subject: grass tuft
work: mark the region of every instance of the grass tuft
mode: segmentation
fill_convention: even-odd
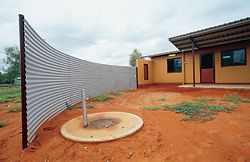
[[[92,105],[87,105],[87,109],[94,109],[94,106]]]
[[[216,101],[216,98],[199,98],[195,100],[201,102],[212,101]]]
[[[117,92],[112,92],[109,94],[116,96],[123,96],[125,93],[121,91],[115,91]]]
[[[66,102],[65,105],[66,103],[66,109],[69,110],[79,109],[82,108],[81,106],[71,105]]]
[[[21,98],[18,98],[18,100],[17,98],[15,102],[17,103],[21,103]]]
[[[145,110],[160,110],[162,108],[159,106],[146,106],[142,108]]]
[[[207,104],[203,102],[197,101],[193,102],[187,101],[178,104],[174,106],[174,111],[177,113],[181,113],[186,115],[186,117],[182,120],[187,121],[191,120],[192,121],[205,122],[213,119],[213,115],[215,115],[219,112],[231,112],[236,109],[235,108],[233,105],[221,105],[211,104]]]
[[[148,106],[144,107],[144,110],[156,110],[171,111],[175,111],[176,113],[180,113],[186,115],[185,119],[184,117],[183,120],[186,121],[193,121],[204,122],[212,120],[214,115],[215,115],[219,112],[231,112],[236,109],[235,108],[233,105],[224,105],[208,104],[204,103],[206,102],[196,101],[186,101],[175,105],[171,105],[155,106]]]
[[[176,113],[180,113],[188,115],[193,115],[198,114],[202,112],[202,109],[201,109],[204,104],[205,103],[199,102],[194,102],[187,101],[180,103],[174,106],[174,109]]]
[[[21,94],[21,90],[20,87],[14,86],[11,86],[7,87],[0,87],[0,103],[6,102],[14,99],[20,99]]]
[[[169,111],[173,110],[173,106],[171,105],[165,105],[161,106],[161,107],[163,111],[168,111],[169,109]]]
[[[97,101],[101,102],[111,99],[111,97],[106,94],[102,94],[102,95],[97,96],[93,98],[94,103],[95,102],[99,102]]]
[[[8,112],[12,113],[16,113],[21,112],[21,103],[12,103],[8,105]]]
[[[0,128],[2,128],[6,126],[6,122],[2,122],[1,120],[0,124]]]
[[[250,103],[250,99],[242,98],[237,94],[228,94],[230,95],[225,95],[223,98],[224,101],[228,101],[236,104],[243,102],[248,103]]]

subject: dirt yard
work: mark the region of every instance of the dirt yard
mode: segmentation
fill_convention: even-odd
[[[97,162],[148,161],[152,162],[171,161],[223,162],[224,161],[250,162],[250,103],[241,103],[237,104],[237,109],[231,113],[221,112],[216,115],[214,120],[203,123],[199,123],[190,121],[181,121],[185,115],[176,113],[172,111],[152,110],[144,110],[143,106],[154,106],[168,104],[175,104],[183,101],[196,99],[199,97],[213,97],[217,99],[217,102],[222,102],[221,98],[226,94],[236,93],[243,97],[250,99],[250,90],[244,90],[200,89],[180,88],[172,85],[170,86],[153,86],[132,91],[128,91],[124,95],[102,102],[89,101],[87,105],[93,105],[95,109],[88,109],[88,113],[92,113],[106,111],[121,111],[133,113],[141,117],[144,121],[144,126],[137,132],[131,136],[110,142],[100,143],[78,143],[69,141],[63,138],[60,134],[60,128],[64,122],[81,115],[81,109],[67,110],[63,112],[51,120],[45,123],[38,131],[35,139],[28,149],[24,150],[21,149],[21,113],[10,113],[6,111],[7,103],[0,104],[0,121],[7,120],[7,125],[0,129],[0,161],[33,161],[37,162],[41,161],[45,162],[52,161],[70,161]]]

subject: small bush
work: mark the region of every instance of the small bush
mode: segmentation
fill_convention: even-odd
[[[81,106],[71,105],[66,102],[66,109],[68,110],[72,110],[82,108]]]
[[[12,104],[8,105],[8,112],[12,113],[16,113],[21,112],[21,104],[19,103],[10,103]]]
[[[101,95],[94,97],[93,101],[96,102],[98,101],[101,102],[111,99],[111,97],[105,94]]]
[[[89,105],[88,104],[87,109],[93,109],[95,107],[93,105]]]
[[[242,98],[242,102],[246,103],[250,103],[250,99]]]
[[[6,102],[10,101],[14,99],[20,99],[21,93],[21,88],[19,87],[13,86],[9,86],[7,87],[0,87],[0,103]]]
[[[123,96],[124,94],[124,92],[120,91],[116,91],[118,92],[114,92],[110,93],[111,95],[118,96]]]
[[[242,98],[237,94],[228,94],[230,95],[225,95],[223,98],[224,101],[228,101],[236,104],[243,102],[248,103],[250,103],[250,99]]]
[[[181,103],[180,103],[174,106],[174,108],[175,112],[184,114],[189,115],[193,115],[197,114],[202,113],[202,109],[200,109],[204,104],[201,102],[192,102],[186,101]]]
[[[14,102],[18,103],[21,103],[21,98],[19,98]]]
[[[145,110],[160,110],[162,108],[159,106],[146,106],[142,108]]]
[[[6,126],[6,122],[2,122],[1,120],[0,124],[0,128],[2,128]]]
[[[215,114],[217,112],[221,111],[226,112],[230,112],[234,111],[236,107],[232,105],[216,105],[212,104],[214,105],[206,105],[207,109],[212,113],[210,114]]]
[[[173,106],[169,105],[165,105],[161,106],[163,111],[173,110]]]
[[[147,110],[156,110],[171,111],[175,111],[176,113],[180,113],[186,115],[186,117],[182,120],[187,121],[191,121],[206,122],[212,120],[214,115],[218,113],[216,112],[231,112],[236,109],[235,108],[233,105],[224,105],[208,104],[204,103],[205,99],[204,99],[200,101],[188,101],[182,102],[178,104],[174,105],[152,106],[146,106],[142,109]],[[209,99],[210,101],[212,100],[210,99]]]
[[[195,100],[201,102],[212,101],[216,101],[216,98],[199,98]]]

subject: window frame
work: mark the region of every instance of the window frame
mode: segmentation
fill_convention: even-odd
[[[182,73],[182,57],[177,57],[173,58],[168,58],[167,61],[167,73]],[[179,71],[169,71],[168,64],[169,64],[168,60],[174,60],[175,59],[180,59],[181,61],[181,70]]]
[[[237,48],[228,50],[222,50],[221,53],[221,67],[225,67],[236,66],[243,66],[247,65],[247,51],[245,47],[241,48]],[[235,64],[231,65],[223,65],[223,62],[222,64],[223,60],[223,56],[222,53],[225,52],[229,51],[242,50],[242,48],[245,52],[245,63],[240,65]]]

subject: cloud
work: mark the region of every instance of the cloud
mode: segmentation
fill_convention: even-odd
[[[168,38],[174,36],[239,19],[249,16],[249,12],[250,0],[235,0],[230,1],[226,0],[213,0],[207,1],[195,0],[185,1],[177,0],[173,1],[169,0],[108,0],[104,1],[98,0],[76,0],[72,1],[64,0],[45,0],[41,1],[23,0],[0,0],[0,46],[1,50],[4,46],[19,45],[18,34],[18,23],[17,14],[22,12],[34,29],[51,45],[62,52],[70,54],[79,58],[95,62],[119,65],[128,65],[129,55],[134,48],[138,48],[144,55],[177,49],[168,41]]]

